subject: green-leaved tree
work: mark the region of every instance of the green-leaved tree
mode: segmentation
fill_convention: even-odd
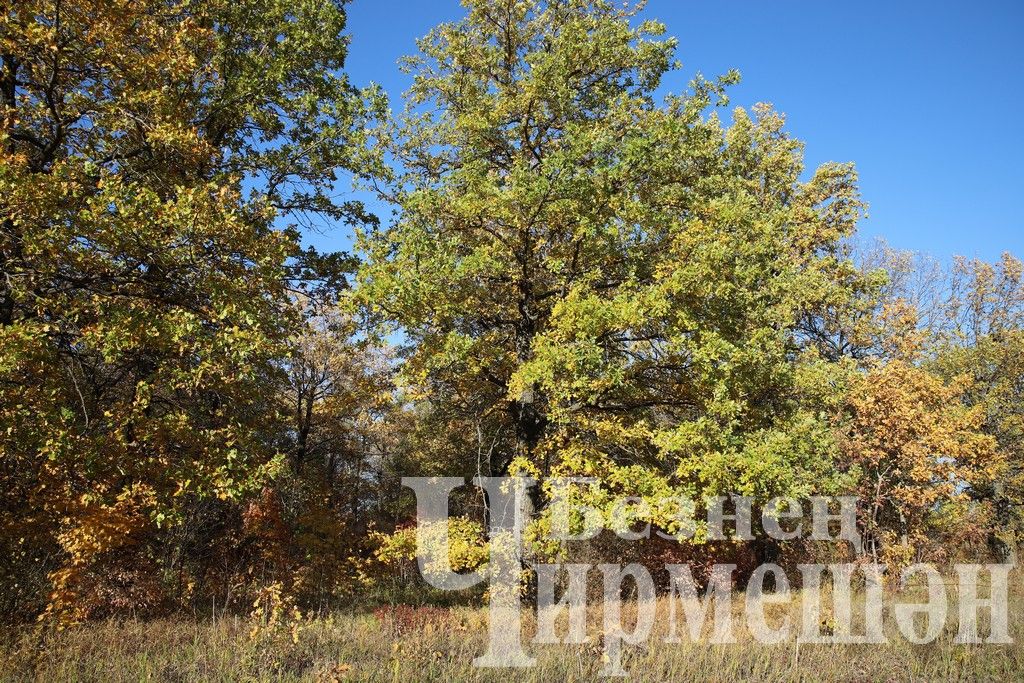
[[[421,54],[405,62],[414,79],[405,114],[394,127],[390,149],[399,171],[384,191],[401,209],[393,224],[364,234],[360,243],[368,257],[359,279],[363,299],[401,330],[407,346],[402,375],[408,388],[472,439],[462,462],[486,474],[582,475],[600,477],[604,490],[645,496],[800,493],[827,486],[832,444],[827,412],[833,409],[842,366],[818,361],[824,326],[808,324],[848,305],[865,286],[841,248],[862,212],[852,165],[826,163],[803,181],[802,145],[783,132],[783,118],[766,106],[735,110],[728,126],[714,112],[735,72],[712,82],[698,77],[682,95],[657,98],[663,78],[674,68],[675,43],[655,21],[639,21],[635,11],[601,0],[469,0],[465,20],[439,26],[419,43]],[[650,517],[671,528],[662,510]]]

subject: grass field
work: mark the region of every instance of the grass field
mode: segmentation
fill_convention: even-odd
[[[12,681],[332,681],[353,680],[409,683],[415,681],[556,681],[563,683],[596,679],[602,666],[600,645],[529,645],[538,665],[522,671],[473,669],[471,661],[485,650],[487,613],[479,608],[456,607],[342,612],[302,621],[297,630],[289,627],[253,629],[253,623],[241,617],[103,622],[63,631],[38,628],[7,629],[4,633],[1,678]],[[768,646],[754,642],[741,623],[735,628],[738,644],[663,644],[664,618],[647,645],[624,648],[623,663],[633,681],[1024,681],[1024,591],[1014,571],[1009,619],[1013,645],[959,645],[952,642],[956,629],[956,609],[951,608],[944,633],[933,643],[916,646],[894,634],[888,645],[820,645],[788,643]],[[787,614],[799,625],[799,603],[795,601],[770,617],[779,621]],[[600,610],[590,615],[595,630],[600,626]],[[896,633],[887,607],[885,624]],[[737,600],[734,612],[742,613],[742,600]],[[528,638],[533,624],[525,623],[524,631]],[[901,596],[899,601],[910,602],[914,595]]]

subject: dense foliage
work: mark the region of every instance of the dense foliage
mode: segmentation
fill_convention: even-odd
[[[298,605],[324,605],[397,575],[409,584],[411,498],[399,475],[581,475],[598,479],[584,502],[599,507],[624,494],[649,500],[648,522],[676,531],[663,497],[859,495],[866,555],[896,566],[930,553],[950,559],[965,528],[997,555],[1012,553],[1021,530],[1024,345],[1024,285],[1020,261],[936,263],[880,246],[857,251],[854,234],[864,210],[853,165],[829,163],[809,172],[781,114],[766,105],[726,111],[733,71],[714,81],[697,77],[683,94],[659,98],[659,86],[675,71],[675,41],[636,10],[602,0],[466,0],[466,18],[434,29],[404,65],[414,80],[402,115],[391,116],[379,91],[351,86],[343,70],[348,41],[343,4],[316,0],[30,0],[5,4],[0,24],[0,552],[3,613],[15,618],[43,615],[69,621],[127,611],[146,613],[210,603],[277,616]],[[484,562],[485,507],[481,496],[465,491],[453,501],[459,566],[472,569]],[[300,249],[301,229],[341,224],[355,230],[361,258]],[[339,187],[341,174],[357,178],[397,211],[385,225]],[[547,524],[548,495],[542,488],[533,500],[536,527]],[[698,534],[685,553],[716,554]]]

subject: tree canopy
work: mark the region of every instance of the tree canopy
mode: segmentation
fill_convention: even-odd
[[[344,3],[315,0],[29,0],[4,5],[0,26],[0,539],[4,614],[73,620],[132,611],[151,613],[212,602],[277,614],[300,603],[323,605],[395,580],[407,587],[412,497],[400,484],[402,474],[591,476],[586,502],[610,515],[613,496],[636,496],[652,504],[643,515],[661,530],[678,531],[668,497],[688,496],[703,505],[716,496],[856,495],[871,553],[896,567],[928,554],[953,557],[958,530],[980,529],[994,555],[1011,553],[1021,529],[1022,267],[1009,254],[998,264],[960,260],[953,267],[887,248],[859,249],[855,233],[865,210],[853,164],[832,162],[810,170],[782,115],[767,104],[729,110],[729,90],[740,74],[694,78],[680,94],[662,95],[677,76],[676,41],[639,9],[606,0],[466,0],[464,18],[435,27],[403,65],[413,82],[397,115],[377,87],[357,88],[343,70],[349,42]],[[486,500],[465,490],[452,498],[461,567],[477,568],[485,558]],[[329,227],[354,231],[357,253],[321,253],[302,244],[304,231]],[[377,218],[344,187],[352,179],[395,213],[392,221]],[[533,501],[535,529],[546,524],[551,491],[540,488]],[[708,558],[716,552],[700,534],[689,543]]]
[[[675,43],[656,22],[635,23],[636,13],[605,2],[470,2],[465,20],[440,26],[419,43],[423,54],[405,63],[414,78],[405,115],[392,128],[390,150],[400,165],[389,195],[402,209],[395,224],[363,234],[368,261],[360,272],[360,293],[382,317],[400,327],[408,342],[402,374],[413,391],[468,423],[481,425],[491,448],[489,471],[598,476],[619,492],[647,495],[681,490],[696,496],[723,490],[761,494],[808,491],[810,478],[828,469],[826,423],[803,398],[802,375],[815,372],[815,343],[801,323],[850,304],[864,284],[842,248],[862,211],[852,165],[826,164],[802,182],[802,145],[785,134],[782,117],[766,106],[735,110],[729,126],[717,114],[737,73],[692,83],[687,93],[658,102],[655,91],[674,63]]]

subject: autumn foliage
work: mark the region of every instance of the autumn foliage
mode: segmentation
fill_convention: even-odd
[[[467,0],[464,19],[435,28],[405,65],[413,78],[404,115],[392,115],[380,91],[353,87],[343,71],[347,40],[343,3],[314,0],[27,0],[3,5],[0,39],[0,612],[12,619],[44,618],[66,623],[119,614],[153,615],[184,609],[254,613],[257,637],[293,637],[305,611],[365,598],[386,584],[412,584],[411,492],[400,485],[401,475],[578,475],[598,478],[585,503],[606,511],[615,496],[664,497],[858,495],[866,556],[896,567],[923,556],[952,558],[958,529],[986,541],[976,552],[1011,555],[1021,532],[1024,345],[1024,289],[1020,262],[1008,255],[998,264],[964,261],[937,271],[885,247],[858,254],[854,237],[864,209],[851,163],[805,169],[801,143],[787,134],[784,116],[767,105],[726,111],[734,71],[659,102],[654,92],[674,72],[676,41],[634,9],[602,0]],[[461,493],[452,500],[456,564],[470,570],[486,563],[486,507],[478,494]],[[301,246],[303,229],[352,228],[359,254],[324,254]],[[353,176],[397,213],[384,223],[337,186],[339,175]],[[651,544],[648,556],[706,560],[719,551],[696,542],[679,551]],[[387,617],[397,630],[433,615],[395,610]],[[536,530],[547,524],[547,494],[541,489],[534,503]],[[719,552],[756,559],[767,549],[758,544]],[[653,506],[646,521],[669,529],[666,511]]]

